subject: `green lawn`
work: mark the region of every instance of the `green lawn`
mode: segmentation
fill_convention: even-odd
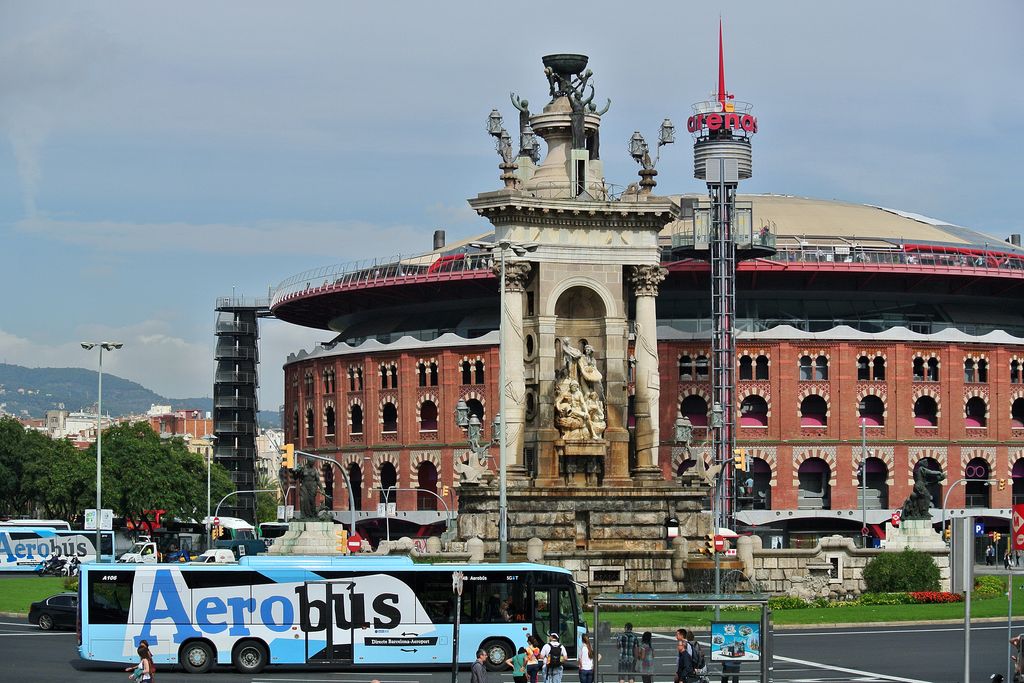
[[[22,613],[27,615],[31,603],[47,597],[64,591],[64,579],[60,577],[32,577],[0,578],[0,612]]]

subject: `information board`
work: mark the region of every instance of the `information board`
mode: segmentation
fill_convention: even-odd
[[[755,662],[760,661],[761,649],[761,639],[760,624],[755,622],[713,622],[711,626],[711,662]]]

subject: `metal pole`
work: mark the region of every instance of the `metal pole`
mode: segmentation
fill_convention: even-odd
[[[459,635],[461,620],[461,602],[464,576],[462,572],[453,572],[453,588],[456,594],[456,607],[453,627],[452,648],[452,660],[451,683],[458,683],[458,657]]]
[[[233,495],[252,493],[269,492],[276,492],[278,489],[261,489],[257,490],[238,490],[227,494],[219,501],[215,509],[214,517],[219,517],[219,509],[223,502]]]
[[[507,562],[507,469],[506,391],[506,366],[504,336],[505,332],[505,260],[506,244],[499,243],[500,264],[499,287],[499,305],[500,309],[499,328],[499,421],[500,428],[499,443],[499,561],[503,563]]]
[[[965,608],[964,631],[964,674],[963,679],[964,683],[969,683],[970,679],[970,637],[971,615],[971,600],[973,584],[973,576],[974,552],[965,552],[963,558],[964,566]],[[973,528],[973,516],[967,518],[968,520],[968,528]]]
[[[1008,591],[1007,589],[1008,601],[1007,640],[1008,655],[1007,658],[1005,682],[1009,683],[1013,681],[1013,663],[1011,658],[1013,653],[1012,643],[1010,641],[1012,638],[1013,593],[1013,573],[1011,564],[1007,572]],[[1011,527],[1011,540],[1013,531]]]
[[[720,553],[715,549],[715,591],[716,597],[721,597],[721,583],[720,560]],[[715,620],[718,621],[720,617],[720,606],[716,603],[714,608],[715,616]]]
[[[207,513],[205,522],[206,532],[206,536],[205,541],[208,548],[210,541],[210,528],[211,520],[210,516],[211,506],[211,469],[212,453],[213,449],[212,444],[207,452]]]
[[[383,489],[385,506],[384,510],[386,523],[386,532],[387,540],[390,544],[390,516],[388,512],[388,508],[390,493],[392,487],[388,487],[387,489]]]
[[[97,563],[102,563],[101,540],[101,490],[102,486],[101,477],[102,449],[102,367],[103,345],[99,344],[99,353],[98,390],[97,413],[97,445],[96,468],[96,476],[95,545]]]
[[[866,486],[867,470],[866,461],[867,457],[866,444],[866,421],[863,417],[861,420],[862,442],[861,482],[862,531],[862,545],[866,548],[868,539],[866,517]]]

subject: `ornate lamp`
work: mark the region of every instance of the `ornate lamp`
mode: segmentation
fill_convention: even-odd
[[[460,399],[457,404],[455,410],[456,425],[464,430],[469,426],[469,408],[465,400]]]
[[[522,151],[526,153],[535,163],[539,160],[539,144],[537,140],[536,135],[530,125],[526,124],[521,132],[521,145]]]
[[[502,417],[500,412],[495,414],[495,416],[492,422],[492,434],[494,439],[500,439],[502,431]]]
[[[638,163],[642,163],[644,157],[648,151],[648,146],[643,136],[639,131],[635,131],[629,141],[629,151],[632,158]]]
[[[716,402],[713,405],[711,412],[710,425],[711,428],[722,428],[724,425],[724,418],[723,420],[724,412],[720,403]]]
[[[676,418],[674,425],[674,439],[678,444],[689,440],[690,436],[690,430],[688,424],[689,420],[682,416]]]
[[[469,416],[468,423],[468,438],[471,444],[479,444],[480,439],[482,432],[482,424],[475,414]]]
[[[673,124],[670,119],[666,118],[662,123],[659,132],[659,146],[675,143],[675,129]]]
[[[488,117],[486,126],[488,134],[498,138],[503,131],[503,119],[501,113],[496,109],[492,109]]]

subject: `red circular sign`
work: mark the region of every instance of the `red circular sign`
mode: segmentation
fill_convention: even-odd
[[[347,542],[347,546],[350,552],[359,552],[361,548],[362,539],[360,535],[357,533],[349,537]]]
[[[215,517],[213,520],[213,524],[216,526],[218,526],[220,525],[220,521],[219,517]]]
[[[899,525],[901,520],[901,511],[897,510],[892,513],[891,518],[891,523],[894,525]]]

